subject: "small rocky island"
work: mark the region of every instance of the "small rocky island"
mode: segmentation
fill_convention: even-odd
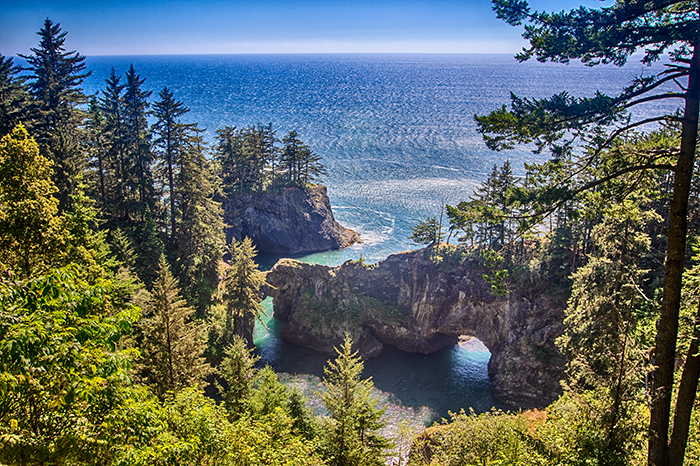
[[[392,255],[377,264],[368,264],[361,260],[347,262],[337,267],[301,263],[290,259],[281,259],[266,276],[270,294],[274,300],[274,316],[284,322],[281,332],[282,338],[290,342],[331,354],[347,331],[353,336],[360,354],[366,358],[377,356],[387,343],[405,351],[430,354],[457,343],[462,335],[475,336],[485,344],[492,354],[488,367],[494,395],[500,400],[521,407],[542,407],[554,401],[562,392],[559,381],[564,379],[565,359],[555,346],[555,339],[563,330],[563,303],[557,301],[540,288],[529,286],[513,286],[506,296],[496,296],[482,277],[486,270],[478,259],[458,248],[439,246]]]
[[[345,228],[337,223],[333,215],[326,187],[320,184],[305,188],[295,187],[286,187],[279,193],[249,194],[240,196],[224,202],[224,220],[227,225],[226,234],[228,244],[234,239],[240,240],[245,237],[250,237],[260,253],[298,255],[344,248],[361,240],[355,231]]]

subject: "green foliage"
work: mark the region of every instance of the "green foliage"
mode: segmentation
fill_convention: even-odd
[[[254,260],[257,254],[255,248],[250,239],[246,237],[240,242],[234,241],[229,245],[230,265],[226,270],[224,278],[221,282],[218,298],[221,303],[222,308],[214,311],[211,319],[212,323],[210,338],[213,348],[213,354],[217,354],[220,348],[227,346],[237,334],[246,340],[248,345],[252,346],[252,330],[255,319],[260,319],[260,315],[264,312],[261,304],[262,298],[260,291],[265,279]]]
[[[25,278],[45,272],[59,262],[64,254],[65,243],[68,233],[62,220],[58,215],[58,201],[52,196],[57,190],[51,179],[52,162],[40,154],[36,142],[29,135],[24,126],[20,124],[9,134],[0,139],[0,269],[6,268]]]
[[[80,280],[74,270],[62,269],[28,280],[0,284],[0,461],[15,464],[99,464],[109,460],[110,433],[106,422],[120,407],[120,391],[127,382],[134,351],[117,349],[120,339],[138,318],[138,308],[119,306],[112,296],[112,286],[108,281],[90,285]]]
[[[208,162],[203,151],[203,141],[199,135],[190,135],[185,141],[181,141],[182,146],[177,158],[179,166],[175,186],[176,192],[170,194],[176,197],[177,213],[180,219],[171,239],[171,255],[176,273],[186,299],[197,311],[198,316],[203,317],[206,309],[211,303],[213,295],[217,289],[219,278],[219,268],[225,242],[223,227],[223,213],[220,203],[214,200],[214,184]]]
[[[144,319],[138,324],[144,336],[141,349],[143,354],[142,373],[155,392],[162,398],[170,391],[175,391],[193,385],[199,385],[212,370],[204,361],[203,353],[206,347],[206,334],[203,324],[189,320],[195,311],[186,304],[164,258],[159,263],[159,274],[151,292],[151,299],[144,311]]]
[[[648,348],[639,348],[634,340],[638,318],[641,314],[641,307],[646,298],[639,285],[643,282],[646,271],[640,268],[639,261],[649,250],[650,239],[642,230],[653,213],[641,211],[634,202],[630,201],[623,204],[611,207],[605,214],[603,221],[592,230],[593,250],[586,263],[573,276],[572,294],[566,312],[564,335],[558,341],[558,345],[569,359],[569,379],[572,385],[585,389],[618,384],[632,374],[637,380],[633,383],[639,386],[644,369],[644,354]]]
[[[260,357],[254,355],[253,350],[248,348],[244,339],[238,335],[234,335],[231,342],[224,350],[224,357],[217,369],[218,374],[223,378],[225,386],[218,386],[219,391],[222,395],[227,411],[232,419],[240,418],[246,407],[246,401],[252,393],[255,374],[256,374],[255,365]]]
[[[522,61],[534,57],[543,62],[549,61],[565,63],[575,58],[590,66],[609,63],[621,66],[638,50],[644,50],[642,64],[649,65],[668,55],[669,59],[661,71],[637,77],[615,97],[598,92],[594,97],[575,97],[566,92],[544,99],[525,99],[512,95],[510,109],[504,107],[484,116],[476,117],[478,128],[488,146],[497,150],[512,147],[516,144],[534,144],[536,151],[550,150],[551,161],[528,167],[526,187],[518,193],[522,203],[532,205],[535,218],[554,212],[585,192],[594,192],[601,186],[619,202],[650,178],[654,172],[669,172],[670,188],[664,215],[669,218],[662,298],[652,359],[654,365],[649,392],[651,396],[650,409],[649,464],[679,466],[683,462],[686,434],[669,436],[669,432],[686,432],[693,406],[690,398],[676,405],[676,418],[671,420],[682,284],[687,255],[689,204],[694,178],[698,128],[698,102],[700,98],[700,45],[697,32],[700,25],[696,3],[684,0],[661,2],[618,1],[610,6],[594,9],[583,7],[558,13],[533,12],[525,0],[493,0],[494,9],[499,17],[514,26],[525,24],[523,36],[530,44],[516,58]],[[624,143],[637,138],[634,131],[648,123],[666,123],[680,127],[679,145],[674,147],[625,147]],[[645,102],[661,102],[669,100],[680,103],[677,111],[660,110],[641,120],[632,120],[628,111]],[[682,373],[687,382],[696,385],[700,372],[692,364]],[[695,400],[696,389],[688,389],[688,396]]]
[[[411,227],[412,234],[409,238],[414,244],[433,246],[444,240],[444,235],[441,231],[441,225],[435,217],[429,217],[424,221],[419,221],[416,225]]]
[[[490,273],[488,274],[483,274],[483,279],[491,285],[492,293],[497,296],[500,296],[508,294],[508,286],[505,280],[508,278],[509,274],[508,270],[503,267],[504,258],[496,252],[490,249],[484,249],[481,253],[485,266],[489,269]]]
[[[471,246],[490,247],[499,250],[511,242],[515,237],[517,222],[512,218],[515,213],[514,202],[511,191],[516,187],[516,180],[512,172],[510,161],[506,161],[501,168],[495,165],[487,178],[475,191],[468,201],[464,201],[455,206],[445,206],[450,225],[450,236],[456,229],[464,235],[458,239],[462,242],[469,242]]]
[[[326,427],[325,438],[325,455],[331,465],[345,466],[383,464],[384,451],[391,447],[391,443],[377,432],[385,425],[381,420],[383,409],[376,409],[376,400],[371,397],[371,391],[373,384],[370,379],[361,379],[364,364],[359,356],[352,349],[352,340],[347,335],[341,347],[336,349],[338,356],[324,368],[324,391],[319,395],[330,414],[330,421]]]
[[[253,389],[250,396],[247,401],[247,410],[250,415],[255,418],[261,418],[272,415],[275,410],[279,409],[285,412],[288,412],[288,395],[286,386],[279,381],[277,375],[270,366],[265,366],[256,373],[253,382]]]
[[[26,79],[20,75],[21,67],[14,64],[13,58],[9,58],[0,54],[0,138],[11,132],[15,126],[21,122],[29,123],[29,96],[24,85]]]
[[[645,465],[644,457],[646,444],[646,427],[648,423],[648,411],[645,400],[627,400],[627,414],[619,419],[614,438],[610,438],[610,431],[602,426],[609,426],[614,394],[603,388],[579,393],[566,393],[548,408],[546,421],[537,427],[535,436],[541,443],[542,451],[546,453],[548,460],[545,464],[590,464],[613,465]]]
[[[230,126],[217,130],[217,141],[216,156],[221,168],[221,177],[224,191],[228,198],[243,193],[264,191],[268,185],[274,188],[276,180],[275,164],[278,158],[279,148],[275,146],[277,139],[271,125],[264,126],[250,126],[239,130]]]
[[[40,38],[39,47],[31,48],[32,56],[19,55],[27,61],[29,71],[28,88],[34,103],[32,110],[33,130],[41,149],[42,154],[54,162],[53,180],[57,187],[61,210],[70,208],[70,197],[76,187],[76,178],[84,167],[85,159],[78,142],[79,127],[83,118],[78,106],[84,102],[85,98],[79,86],[90,73],[85,71],[85,58],[74,51],[66,52],[64,47],[66,32],[61,31],[60,24],[55,24],[47,18],[38,34]]]
[[[320,161],[321,157],[316,154],[298,138],[298,133],[295,131],[289,131],[287,135],[282,139],[283,146],[280,163],[281,168],[284,172],[284,176],[288,185],[294,186],[305,187],[310,183],[317,181],[319,177],[326,174],[325,168]]]
[[[493,411],[477,415],[472,410],[468,415],[463,410],[457,414],[451,413],[451,422],[428,429],[415,440],[412,449],[413,453],[409,464],[416,466],[429,464],[449,466],[474,465],[482,466],[507,464],[512,465],[522,465],[545,464],[542,458],[536,451],[528,440],[527,422],[522,416],[515,414],[507,414],[500,411]]]

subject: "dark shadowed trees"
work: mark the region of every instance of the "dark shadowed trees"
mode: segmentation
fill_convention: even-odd
[[[18,123],[22,122],[25,126],[30,124],[29,106],[29,96],[24,85],[26,78],[20,75],[21,67],[14,64],[13,58],[4,56],[0,53],[0,137],[9,133]]]

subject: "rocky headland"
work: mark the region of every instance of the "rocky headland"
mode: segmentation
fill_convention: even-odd
[[[351,334],[361,355],[366,358],[377,356],[387,343],[405,351],[429,354],[457,343],[462,335],[475,336],[485,344],[492,354],[488,367],[494,395],[500,400],[525,408],[546,406],[561,394],[560,380],[564,379],[565,360],[553,342],[563,329],[563,310],[565,303],[550,296],[543,287],[510,283],[510,293],[497,297],[482,277],[487,272],[476,255],[455,247],[439,246],[390,256],[377,264],[368,264],[363,261],[349,261],[337,267],[301,263],[290,259],[280,260],[267,275],[269,294],[274,298],[274,317],[285,322],[281,331],[282,339],[331,354],[347,332]]]
[[[250,194],[236,197],[223,203],[227,242],[231,242],[233,238],[239,240],[247,236],[253,241],[260,253],[298,255],[343,248],[360,241],[359,235],[352,230],[343,227],[335,221],[331,208],[326,186],[317,185],[307,188],[288,187],[280,193]]]

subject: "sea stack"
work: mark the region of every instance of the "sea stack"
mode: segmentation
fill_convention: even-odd
[[[326,187],[322,185],[316,185],[307,188],[289,187],[279,193],[251,194],[240,196],[224,203],[227,242],[249,237],[261,253],[292,255],[306,254],[344,248],[361,240],[355,231],[345,228],[337,223],[333,215]]]

